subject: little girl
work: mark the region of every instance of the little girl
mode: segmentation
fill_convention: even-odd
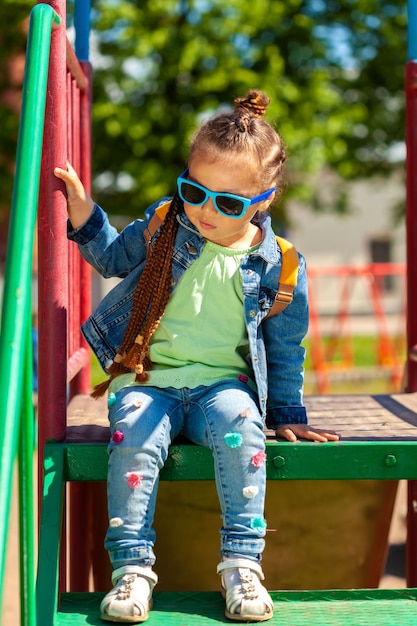
[[[220,533],[220,562],[217,569],[226,601],[226,617],[240,622],[269,620],[273,614],[273,601],[262,583],[261,559],[266,531],[264,505],[266,481],[264,421],[278,436],[294,442],[298,437],[321,442],[339,439],[335,433],[309,428],[302,400],[304,349],[300,346],[309,325],[305,260],[299,255],[298,281],[292,303],[280,314],[266,318],[276,296],[281,268],[281,256],[267,211],[282,189],[283,167],[286,156],[280,135],[263,119],[269,101],[261,91],[250,91],[245,98],[236,98],[232,112],[223,112],[202,124],[192,140],[187,167],[178,178],[174,198],[165,200],[165,216],[155,234],[148,233],[149,220],[164,200],[147,209],[147,220],[135,220],[119,234],[109,223],[106,214],[90,199],[72,167],[54,169],[56,176],[65,182],[68,198],[69,238],[77,243],[83,257],[105,277],[116,276],[123,278],[83,326],[83,333],[110,378],[93,392],[97,396],[107,391],[111,432],[109,447],[108,492],[109,526],[105,542],[113,568],[112,581],[114,587],[101,602],[101,619],[115,622],[138,623],[145,621],[152,604],[152,591],[156,583],[153,521],[159,474],[167,458],[170,443],[180,432],[197,445],[209,447],[213,453],[216,483],[223,523]]]

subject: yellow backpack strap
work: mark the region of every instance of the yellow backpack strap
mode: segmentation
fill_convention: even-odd
[[[298,254],[293,244],[283,238],[276,236],[277,242],[281,250],[282,258],[282,263],[280,279],[278,290],[275,300],[268,314],[264,319],[280,313],[292,302],[294,289],[297,283],[298,271]]]
[[[153,236],[158,229],[163,223],[168,212],[170,207],[171,201],[167,201],[156,208],[154,213],[148,224],[147,228],[144,232],[144,237],[147,245],[148,251],[147,255],[149,255],[150,245],[151,240]]]

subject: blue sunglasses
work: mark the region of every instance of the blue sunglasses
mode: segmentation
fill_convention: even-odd
[[[188,168],[177,179],[178,192],[181,199],[186,203],[193,206],[200,206],[206,203],[210,197],[217,211],[223,215],[232,218],[238,218],[242,217],[250,206],[269,198],[276,189],[276,186],[252,198],[245,198],[234,194],[222,192],[213,192],[203,186],[189,180],[184,177],[188,175]]]

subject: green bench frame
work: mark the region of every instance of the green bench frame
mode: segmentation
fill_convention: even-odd
[[[273,433],[267,431],[267,480],[382,480],[417,479],[417,394],[399,394],[390,396],[335,396],[305,398],[312,425],[335,429],[342,434],[341,442],[321,444],[306,442],[290,443],[276,440]],[[64,624],[102,624],[99,614],[100,593],[58,593],[58,579],[64,488],[67,482],[106,481],[108,428],[106,424],[106,406],[79,395],[70,403],[68,411],[67,441],[47,443],[44,452],[44,481],[40,536],[38,578],[38,625],[53,626]],[[397,626],[417,624],[417,589],[381,590],[274,591],[275,614],[269,624],[291,626],[366,624]],[[160,592],[156,591],[154,609],[149,616],[149,626],[167,626],[171,624],[189,626],[231,622],[223,616],[224,602],[219,592]],[[207,449],[179,440],[171,446],[168,460],[161,474],[161,480],[214,480],[212,453]]]

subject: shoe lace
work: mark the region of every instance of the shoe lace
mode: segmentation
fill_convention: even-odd
[[[129,598],[131,594],[133,588],[133,584],[136,578],[136,574],[125,574],[119,582],[119,586],[117,590],[117,599],[121,600],[125,600]]]
[[[254,576],[250,570],[246,569],[239,569],[239,574],[241,583],[242,591],[244,598],[248,600],[255,600],[258,596],[254,582]]]

